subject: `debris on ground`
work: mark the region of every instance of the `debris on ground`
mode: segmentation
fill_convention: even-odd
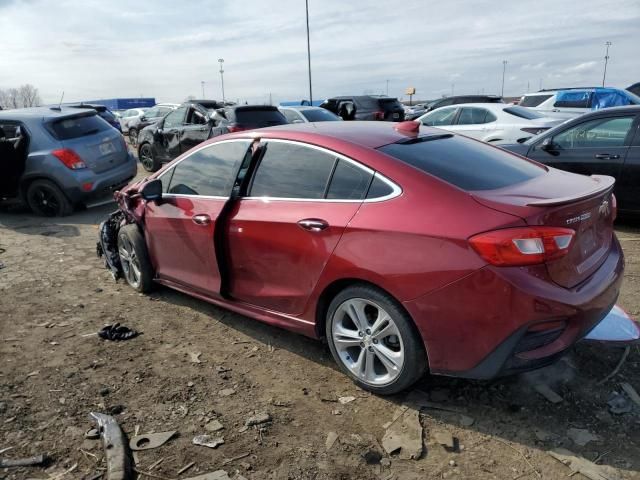
[[[450,451],[453,451],[455,447],[455,440],[453,436],[448,432],[436,431],[438,432],[432,432],[432,436],[435,442],[441,445]]]
[[[246,452],[237,456],[224,460],[222,463],[223,466],[241,459],[248,457],[250,454],[250,452]]]
[[[608,466],[598,465],[582,457],[577,456],[568,450],[559,448],[548,452],[549,455],[570,468],[572,472],[569,476],[579,473],[591,480],[620,480],[621,476],[615,468]]]
[[[138,435],[131,438],[129,443],[130,449],[136,451],[156,448],[164,444],[178,432],[174,431],[170,431]]]
[[[567,436],[578,446],[583,446],[587,445],[590,441],[599,441],[600,437],[592,433],[585,429],[574,428],[570,428],[567,432]]]
[[[364,453],[363,457],[365,461],[368,465],[372,465],[379,464],[382,458],[382,454],[379,452],[375,450],[368,450],[368,451]]]
[[[98,336],[103,339],[115,341],[127,340],[138,336],[140,333],[135,330],[129,328],[120,324],[121,323],[116,323],[112,325],[107,325],[98,332]]]
[[[100,438],[100,433],[98,429],[92,428],[88,430],[87,430],[84,435],[85,438],[91,440],[96,440]]]
[[[107,480],[126,480],[130,478],[131,474],[131,464],[125,436],[116,420],[111,416],[95,412],[91,412],[90,417],[95,420],[102,437],[107,466]]]
[[[386,431],[382,439],[382,446],[389,455],[399,451],[399,459],[419,459],[423,451],[422,437],[423,429],[419,417],[418,411],[402,406],[396,411],[393,419],[390,424],[386,427]]]
[[[212,420],[206,424],[204,428],[208,431],[214,432],[222,430],[224,427],[220,421],[216,420]]]
[[[563,398],[554,391],[546,384],[537,384],[533,387],[535,391],[544,397],[550,402],[556,404],[562,402]]]
[[[636,406],[640,407],[640,396],[634,388],[628,383],[624,382],[620,384],[620,385],[622,389]]]
[[[631,412],[633,407],[630,399],[625,395],[614,390],[611,394],[607,402],[609,408],[609,412],[615,415],[620,415],[625,414]]]
[[[190,361],[193,363],[196,363],[199,364],[203,362],[200,360],[200,356],[202,355],[202,352],[189,352]]]
[[[192,461],[183,467],[178,470],[177,473],[178,476],[185,472],[191,468],[195,465],[195,462]]]
[[[327,437],[325,443],[326,450],[329,451],[333,446],[337,440],[339,435],[335,432],[332,431],[327,434]]]
[[[235,389],[231,388],[226,388],[228,389],[223,389],[218,392],[218,395],[223,397],[230,396],[236,393]]]
[[[38,455],[26,458],[10,459],[0,459],[0,468],[18,467],[29,466],[34,466],[44,464],[47,458],[45,454],[40,454],[42,455]]]
[[[221,445],[225,443],[223,437],[219,436],[215,436],[204,434],[205,435],[200,435],[193,437],[192,443],[195,445],[203,446],[214,449]]]
[[[338,402],[343,405],[351,402],[355,400],[356,398],[353,396],[344,396],[338,398]]]
[[[186,480],[231,480],[226,471],[222,470],[218,470],[213,472],[212,472],[185,479]],[[244,477],[237,475],[233,479],[236,480]]]
[[[265,412],[261,412],[254,415],[248,418],[245,422],[245,426],[250,426],[262,424],[271,421],[271,417],[269,413]]]

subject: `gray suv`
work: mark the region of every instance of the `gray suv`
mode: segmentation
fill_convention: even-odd
[[[124,186],[135,176],[137,169],[136,160],[130,153],[121,134],[98,116],[95,110],[82,110],[64,107],[43,107],[0,111],[0,200],[16,196],[27,203],[34,213],[44,216],[61,216],[70,214],[75,206],[84,204],[92,199]]]

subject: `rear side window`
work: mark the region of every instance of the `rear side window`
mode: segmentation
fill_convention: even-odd
[[[167,193],[174,194],[208,196],[229,196],[234,183],[239,166],[249,146],[249,142],[227,142],[211,145],[195,152],[191,155],[178,163],[173,169],[162,176],[163,183],[168,182]]]
[[[483,124],[497,120],[495,116],[485,109],[472,107],[462,107],[457,121],[457,125]]]
[[[236,120],[238,124],[254,125],[260,127],[264,127],[274,125],[280,125],[288,123],[284,115],[277,110],[242,110],[238,109],[235,113]]]
[[[536,107],[553,96],[552,93],[548,95],[527,95],[523,97],[519,103],[520,106],[525,107]]]
[[[372,199],[384,197],[389,195],[393,192],[393,188],[379,177],[376,175],[373,180],[368,190],[366,197],[368,199]]]
[[[555,104],[554,102],[554,107],[565,108],[591,108],[592,92],[576,91],[562,91],[557,94]]]
[[[372,178],[372,173],[349,162],[341,158],[337,164],[333,174],[326,198],[329,199],[343,199],[347,200],[354,199],[362,199],[364,198]]]
[[[57,140],[69,140],[99,133],[113,128],[104,120],[97,115],[72,117],[57,120],[50,124],[49,130]]]
[[[411,142],[389,144],[378,149],[383,152],[438,178],[465,190],[488,190],[502,188],[534,178],[545,173],[545,169],[505,151],[462,136],[445,135],[436,137],[423,137]]]
[[[325,152],[301,145],[276,142],[267,142],[266,150],[254,176],[250,194],[253,197],[299,198],[318,199],[324,198],[325,190],[336,161],[336,157]]]

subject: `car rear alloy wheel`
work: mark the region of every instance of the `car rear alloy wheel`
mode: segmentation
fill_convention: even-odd
[[[154,172],[158,170],[160,165],[159,164],[154,157],[152,149],[150,144],[146,143],[140,147],[139,154],[140,161],[142,165],[145,170],[150,172]]]
[[[420,338],[412,324],[411,320],[394,299],[385,293],[369,286],[354,286],[346,289],[334,298],[329,308],[327,323],[327,333],[332,354],[340,366],[363,388],[382,394],[396,393],[410,386],[423,374],[426,368],[426,360]]]
[[[65,216],[71,214],[73,209],[71,203],[60,189],[53,182],[46,180],[36,180],[30,184],[27,189],[26,196],[27,202],[32,211],[38,215],[50,217],[57,216]]]
[[[136,225],[130,224],[122,227],[118,233],[118,252],[124,277],[129,285],[138,291],[144,293],[151,290],[153,274],[143,237]]]

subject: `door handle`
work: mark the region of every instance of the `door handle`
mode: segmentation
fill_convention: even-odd
[[[620,155],[600,154],[596,154],[595,157],[596,159],[607,160],[615,160],[620,158]]]
[[[314,232],[318,232],[326,229],[329,225],[325,220],[319,219],[304,219],[297,222],[300,227],[306,230]]]
[[[205,226],[209,225],[211,223],[211,219],[209,215],[205,214],[197,214],[192,217],[192,221],[196,224],[198,225]]]

